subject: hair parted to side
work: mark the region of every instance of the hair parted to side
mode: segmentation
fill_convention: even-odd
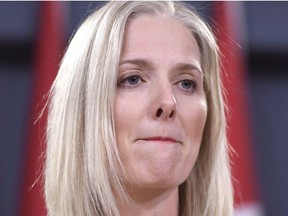
[[[197,41],[201,52],[201,65],[204,75],[204,86],[208,107],[208,113],[199,155],[192,171],[188,178],[180,187],[179,194],[180,200],[179,215],[188,216],[194,215],[209,216],[231,216],[233,209],[233,199],[228,154],[228,146],[226,138],[226,124],[220,77],[218,48],[212,32],[205,22],[193,11],[182,3],[145,1],[127,2],[118,1],[108,3],[90,15],[79,28],[71,41],[51,90],[47,131],[47,151],[45,169],[45,195],[48,215],[53,216],[115,216],[120,215],[114,193],[121,194],[122,202],[129,204],[130,200],[121,181],[126,170],[121,163],[115,136],[114,121],[114,99],[117,83],[117,75],[123,39],[127,22],[138,16],[148,15],[155,16],[162,14],[178,21],[190,29]]]

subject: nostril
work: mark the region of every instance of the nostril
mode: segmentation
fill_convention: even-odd
[[[158,110],[156,114],[157,118],[158,118],[162,115],[163,111],[161,108],[159,109]]]
[[[172,118],[174,114],[174,111],[172,111],[169,116],[169,118]]]

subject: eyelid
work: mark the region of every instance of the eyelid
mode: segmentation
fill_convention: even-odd
[[[131,88],[136,87],[142,84],[140,83],[135,85],[131,85],[126,83],[128,79],[132,77],[136,77],[139,78],[139,79],[142,83],[145,82],[145,78],[144,80],[142,73],[141,75],[139,71],[133,71],[129,72],[126,72],[121,75],[118,79],[117,84],[117,86],[131,87]]]
[[[135,70],[128,70],[130,71],[126,71],[121,74],[118,79],[118,82],[122,80],[126,79],[132,76],[139,76],[141,79],[143,75],[139,72],[141,71]]]
[[[186,93],[190,94],[194,92],[198,89],[198,82],[199,82],[195,76],[193,74],[189,73],[183,73],[178,75],[173,78],[173,82],[177,87],[178,88],[182,91]],[[191,84],[191,88],[186,89],[181,86],[184,81],[189,81]]]
[[[194,79],[183,79],[175,83],[175,85],[179,91],[183,93],[183,94],[190,95],[194,94],[198,89],[198,84],[196,80]],[[190,86],[188,88],[184,87],[183,88],[183,83],[184,81],[188,81]]]
[[[196,78],[193,74],[189,73],[182,73],[178,75],[174,77],[173,77],[172,81],[174,82],[172,83],[176,83],[184,80],[195,80],[196,82]]]

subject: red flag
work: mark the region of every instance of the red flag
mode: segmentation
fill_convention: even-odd
[[[43,114],[41,120],[35,122],[45,105],[47,101],[47,94],[56,75],[61,56],[63,52],[65,31],[63,12],[63,3],[54,1],[40,2],[39,30],[36,44],[35,61],[35,66],[32,81],[33,85],[31,98],[31,113],[29,114],[28,139],[25,155],[23,175],[23,192],[21,202],[19,215],[24,216],[37,216],[46,215],[43,193],[43,179],[41,175],[43,168],[43,158],[42,156],[45,150],[45,130],[47,114],[47,110]]]
[[[237,215],[254,216],[262,215],[261,210],[259,207],[259,200],[254,162],[252,158],[252,135],[249,120],[249,116],[247,95],[249,94],[247,83],[247,71],[245,67],[245,62],[243,49],[237,44],[243,42],[245,30],[243,24],[244,17],[241,2],[220,1],[216,3],[216,12],[215,17],[217,33],[216,34],[222,55],[221,57],[222,67],[222,78],[224,87],[227,93],[227,101],[229,109],[228,118],[228,139],[236,153],[232,155],[232,174],[234,178],[234,182],[236,213]]]

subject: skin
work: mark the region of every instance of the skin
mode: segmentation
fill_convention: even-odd
[[[138,17],[129,22],[125,34],[118,75],[118,81],[115,102],[115,115],[116,137],[122,161],[127,171],[125,184],[129,194],[136,204],[132,209],[122,208],[123,215],[178,215],[178,188],[187,178],[193,168],[198,155],[207,114],[207,104],[203,87],[203,75],[200,65],[200,51],[193,34],[182,24],[163,15],[156,16],[144,16]]]

